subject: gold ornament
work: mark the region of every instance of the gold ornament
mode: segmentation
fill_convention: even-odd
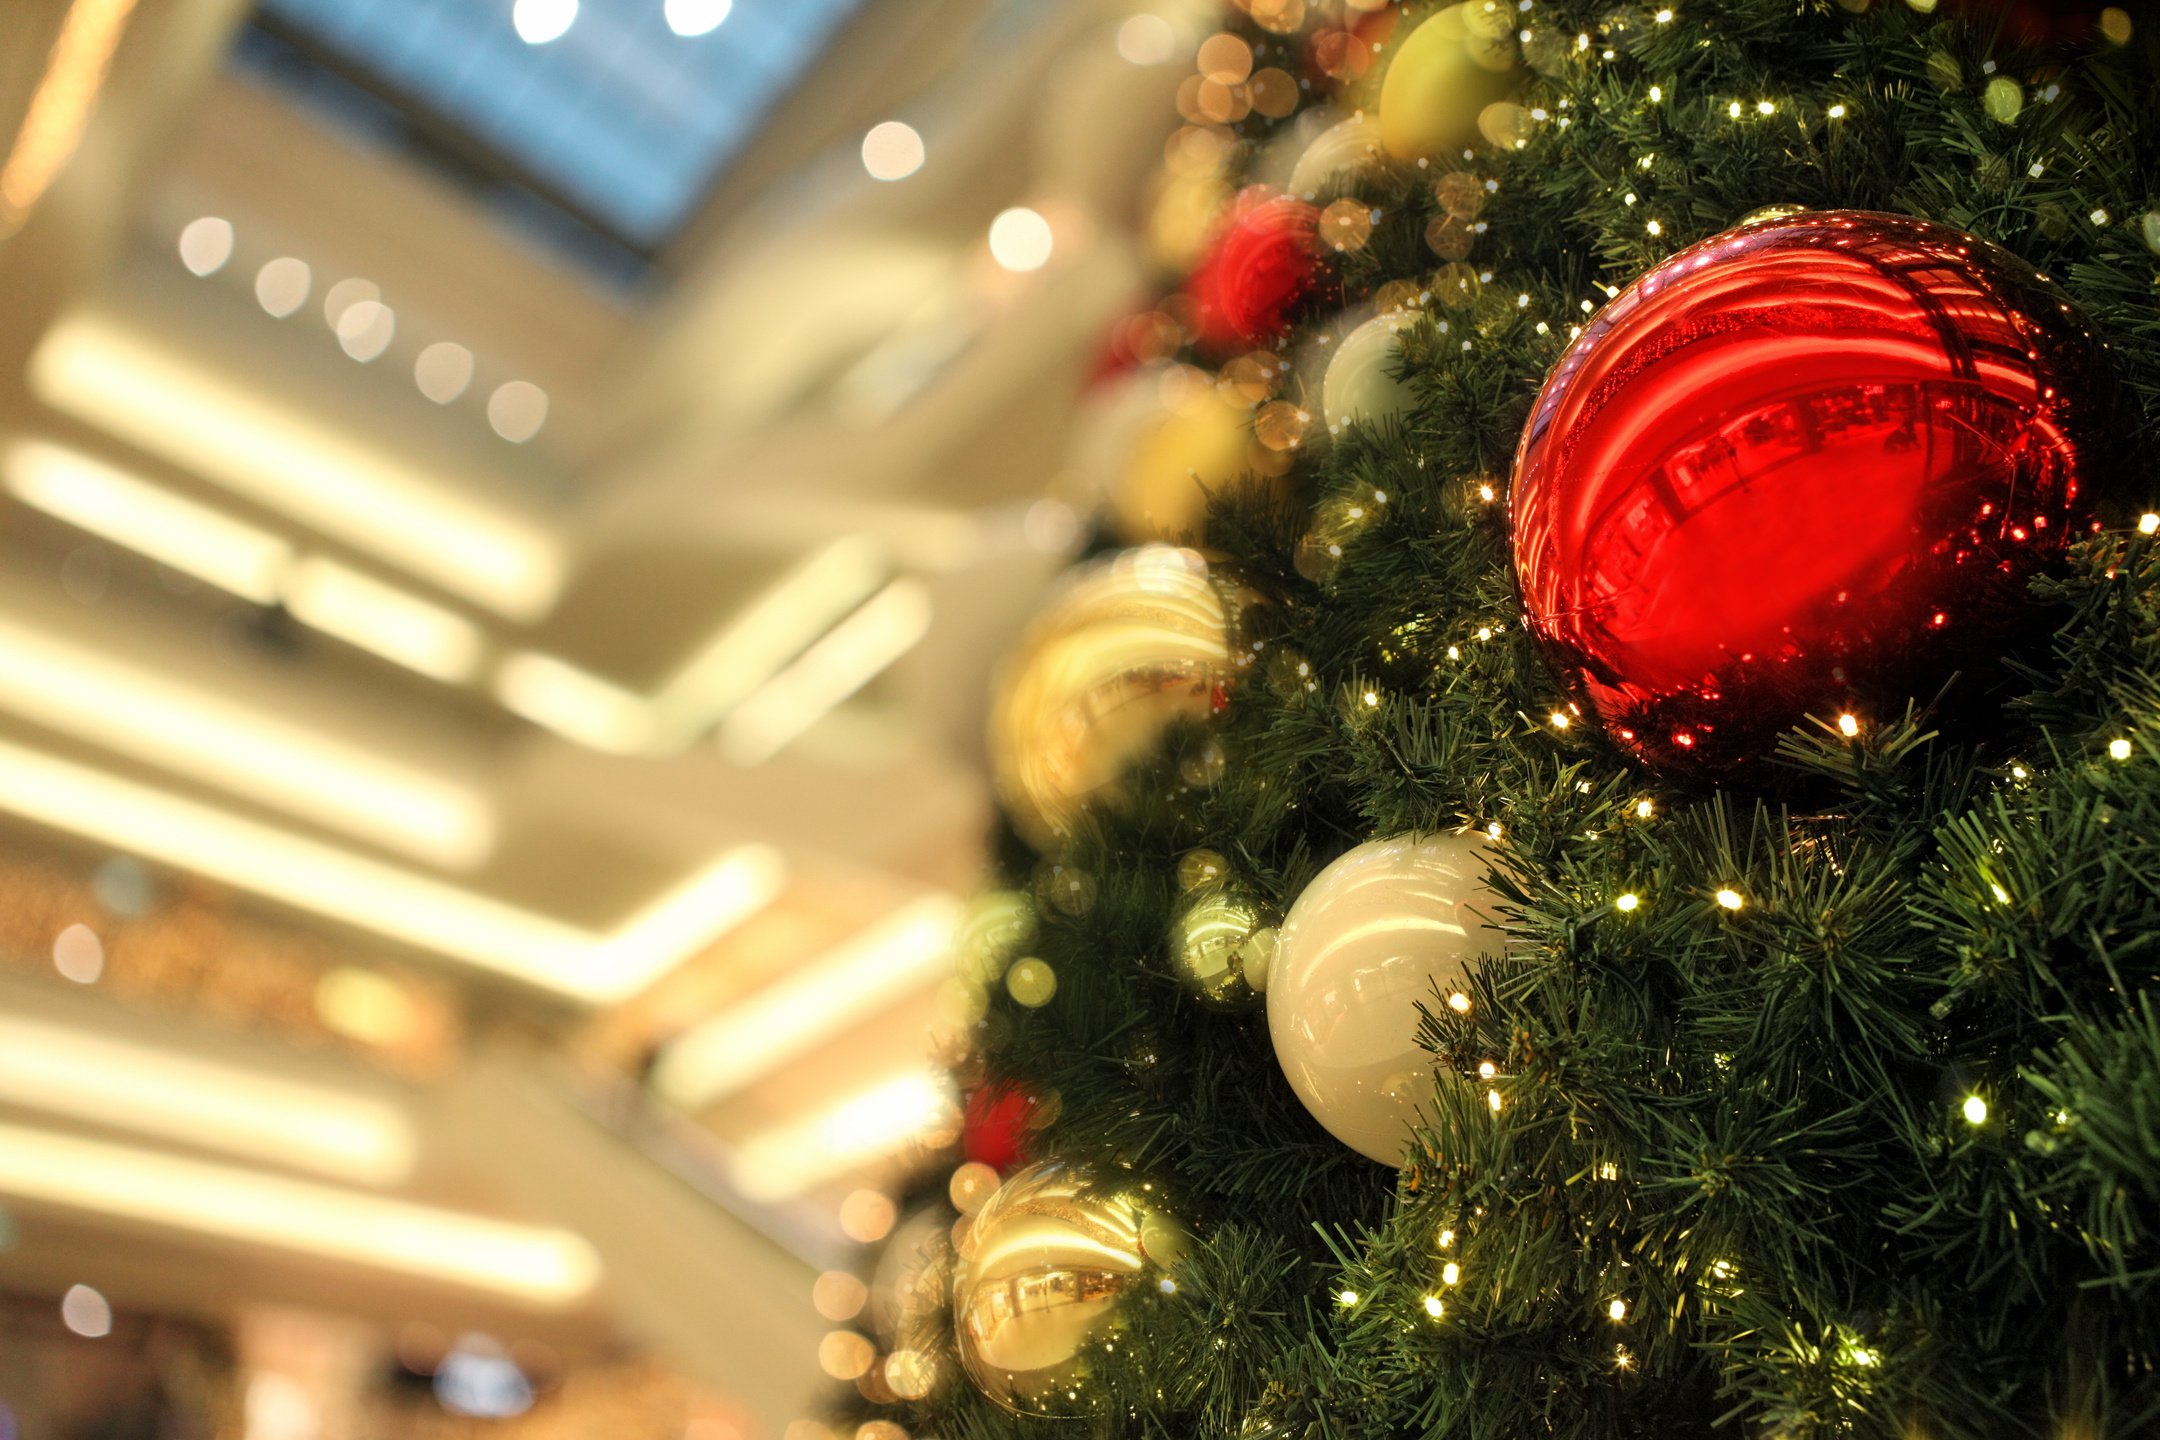
[[[1178,974],[1188,990],[1205,1004],[1229,1010],[1255,1002],[1266,983],[1266,974],[1276,947],[1276,933],[1266,912],[1258,904],[1219,887],[1202,890],[1187,903],[1173,925],[1172,952]]]
[[[1167,727],[1178,721],[1204,721],[1213,711],[1216,688],[1229,676],[1228,618],[1224,602],[1197,553],[1165,546],[1145,546],[1077,571],[1031,627],[1000,678],[989,726],[996,786],[1017,828],[1039,851],[1053,851],[1087,803],[1112,788],[1125,769],[1155,748]]]
[[[1109,518],[1118,535],[1130,541],[1190,539],[1198,534],[1205,520],[1209,495],[1222,492],[1242,482],[1248,471],[1248,412],[1224,399],[1215,386],[1192,386],[1170,403],[1139,437],[1110,486]]]
[[[1443,8],[1418,26],[1397,48],[1384,77],[1378,109],[1381,138],[1389,152],[1400,159],[1411,160],[1458,154],[1477,133],[1481,110],[1509,92],[1515,56],[1511,9],[1494,9],[1466,3]]]
[[[1087,1353],[1114,1330],[1134,1293],[1156,1288],[1183,1248],[1183,1233],[1140,1184],[1096,1184],[1097,1176],[1054,1160],[1031,1165],[1012,1176],[975,1216],[960,1242],[952,1292],[955,1338],[963,1369],[988,1398],[1016,1414],[1070,1418],[1094,1413],[1097,1401]]]

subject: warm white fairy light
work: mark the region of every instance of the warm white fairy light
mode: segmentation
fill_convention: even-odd
[[[1976,1093],[1966,1096],[1961,1108],[1964,1119],[1970,1124],[1977,1126],[1985,1123],[1989,1114],[1989,1107],[1984,1097]]]
[[[1437,1237],[1437,1245],[1441,1248],[1450,1248],[1454,1243],[1457,1234],[1452,1227],[1441,1229]]]
[[[1345,1289],[1338,1294],[1337,1299],[1339,1304],[1345,1308],[1354,1307],[1359,1301],[1360,1297],[1358,1293],[1352,1290]]]
[[[1646,798],[1636,801],[1635,812],[1638,818],[1647,819],[1654,815],[1655,806],[1652,800]]]
[[[2127,738],[2117,738],[2110,741],[2107,749],[2111,758],[2118,761],[2127,761],[2132,755],[2132,744]]]
[[[1501,823],[1496,821],[1489,824],[1486,828],[1487,835],[1494,840],[1499,840],[1504,835],[1504,828]]]
[[[1848,114],[1846,105],[1842,103],[1835,103],[1829,107],[1826,113],[1830,119],[1842,119]]]
[[[1849,713],[1844,713],[1839,715],[1836,723],[1840,733],[1849,738],[1858,736],[1860,729],[1860,724],[1856,716]]]
[[[2150,535],[2160,531],[2160,513],[2148,512],[2142,515],[2138,523],[2138,529],[2141,534]]]
[[[1715,895],[1716,903],[1727,910],[1738,911],[1743,907],[1744,899],[1738,891],[1729,887],[1718,889]]]
[[[1496,1089],[1490,1089],[1487,1095],[1488,1107],[1497,1114],[1503,1107],[1502,1097]]]
[[[1646,225],[1647,232],[1654,237],[1662,235],[1662,223],[1656,219],[1650,219]]]
[[[1990,890],[1998,904],[2011,904],[2011,895],[2000,883],[1990,882]]]
[[[1460,1267],[1458,1263],[1449,1260],[1442,1268],[1441,1277],[1443,1284],[1453,1286],[1459,1283],[1460,1277]]]
[[[1624,893],[1615,899],[1615,908],[1626,914],[1635,911],[1640,905],[1640,897],[1633,893]]]
[[[1627,1304],[1625,1300],[1620,1298],[1615,1298],[1610,1303],[1608,1307],[1609,1318],[1614,1321],[1621,1321],[1625,1319],[1627,1312]]]
[[[1467,1014],[1472,1007],[1472,1003],[1468,995],[1460,991],[1450,994],[1447,1002],[1450,1009],[1458,1013]]]
[[[1424,1297],[1423,1305],[1428,1316],[1434,1319],[1440,1319],[1444,1313],[1444,1305],[1440,1298],[1432,1295]]]
[[[1487,503],[1493,503],[1497,497],[1495,487],[1489,483],[1479,485],[1479,493],[1481,500]]]

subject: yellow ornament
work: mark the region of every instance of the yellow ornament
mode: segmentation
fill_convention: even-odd
[[[1053,851],[1086,805],[1111,789],[1126,768],[1153,750],[1173,722],[1205,720],[1212,713],[1215,690],[1229,675],[1228,613],[1202,558],[1192,551],[1157,545],[1127,551],[1074,573],[1030,628],[999,679],[989,726],[995,784],[1017,829],[1040,851]]]
[[[1408,35],[1391,58],[1380,92],[1379,123],[1382,140],[1390,154],[1407,161],[1453,154],[1465,147],[1478,134],[1478,117],[1485,106],[1509,93],[1515,61],[1515,42],[1511,30],[1512,9],[1489,9],[1479,4],[1456,4],[1434,14]]]
[[[1172,954],[1177,972],[1188,990],[1205,1004],[1226,1010],[1254,1003],[1265,984],[1265,973],[1275,947],[1275,932],[1260,905],[1218,887],[1197,894],[1184,908],[1173,925]]]
[[[1122,468],[1111,481],[1108,512],[1114,530],[1127,541],[1194,539],[1206,519],[1208,496],[1241,483],[1249,472],[1249,412],[1224,400],[1213,386],[1194,386],[1141,432]]]
[[[1008,1179],[975,1216],[960,1243],[952,1290],[955,1339],[963,1369],[988,1398],[1016,1414],[1072,1418],[1094,1413],[1098,1403],[1089,1356],[1114,1330],[1133,1295],[1158,1288],[1183,1245],[1183,1233],[1138,1184],[1107,1182],[1073,1165],[1052,1161],[1029,1166]]]

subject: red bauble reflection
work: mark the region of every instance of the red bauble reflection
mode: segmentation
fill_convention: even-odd
[[[1259,344],[1285,333],[1293,306],[1310,290],[1318,267],[1317,209],[1300,200],[1253,187],[1239,196],[1228,224],[1186,284],[1187,293],[1194,304],[1195,323],[1201,343],[1219,351]]]
[[[1901,713],[1907,698],[1929,699],[1953,672],[1996,661],[2027,607],[2026,581],[2093,528],[2109,395],[2096,342],[2062,295],[2029,265],[1980,239],[1930,222],[1881,213],[1823,212],[1748,223],[1683,251],[1637,280],[1589,324],[1543,387],[1517,453],[1513,499],[1514,555],[1530,623],[1553,659],[1623,745],[1663,770],[1716,776],[1769,752],[1778,733],[1812,715]]]
[[[987,1164],[1004,1176],[1018,1169],[1026,1160],[1027,1121],[1034,1107],[1034,1099],[1018,1089],[982,1087],[969,1094],[964,1109],[962,1147],[966,1161]]]

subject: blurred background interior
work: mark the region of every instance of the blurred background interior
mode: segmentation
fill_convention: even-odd
[[[1082,528],[1060,490],[1083,386],[1112,322],[1145,295],[1139,203],[1174,118],[1176,7],[1065,0],[6,0],[0,40],[0,1440],[296,1440],[477,1434],[779,1440],[819,1403],[819,1338],[862,1303],[858,1286],[816,1280],[888,1230],[910,1164],[959,1125],[939,1046],[966,1014],[949,985],[949,935],[990,833],[980,717],[994,664]]]

